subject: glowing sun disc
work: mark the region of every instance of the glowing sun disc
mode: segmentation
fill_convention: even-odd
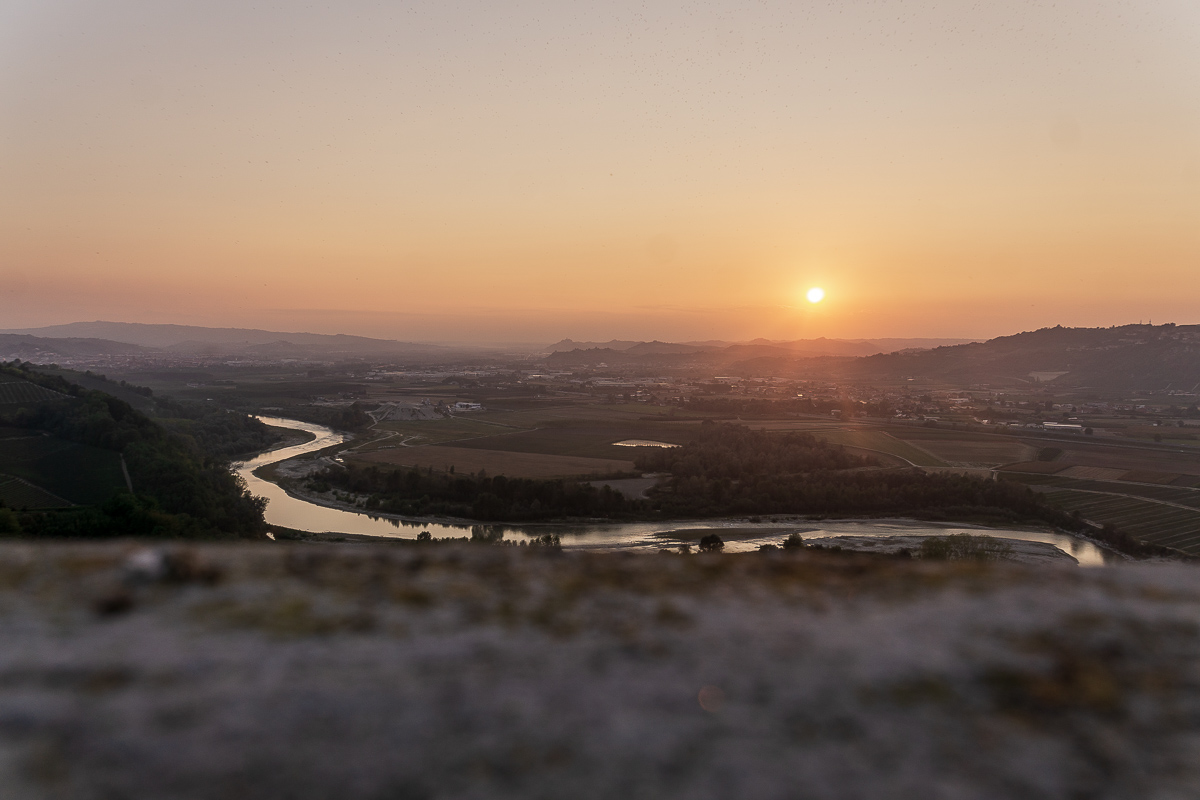
[[[810,303],[819,303],[825,298],[825,291],[819,287],[813,287],[808,290],[806,295],[807,299]]]

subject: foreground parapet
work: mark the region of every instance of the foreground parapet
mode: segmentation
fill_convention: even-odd
[[[805,552],[714,556],[565,554],[488,547],[228,546],[156,550],[114,545],[0,547],[0,783],[19,797],[453,797],[1180,797],[1200,782],[1194,743],[1200,730],[1200,608],[1194,567],[1178,565],[1090,570],[1021,567],[1002,563],[926,562]]]

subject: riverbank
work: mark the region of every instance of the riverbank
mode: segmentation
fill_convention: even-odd
[[[316,439],[316,434],[310,431],[289,427],[285,427],[274,425],[266,425],[269,429],[281,438],[274,446],[263,452],[268,453],[309,443]]]

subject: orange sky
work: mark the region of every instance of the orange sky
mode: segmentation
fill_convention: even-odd
[[[1053,324],[1104,325],[1146,320],[1200,323],[1200,7],[1194,2],[749,2],[665,3],[463,2],[205,3],[13,1],[0,5],[0,328],[96,319],[264,327],[446,341],[475,339],[989,336]],[[802,292],[817,284],[829,294],[820,306],[805,304]]]

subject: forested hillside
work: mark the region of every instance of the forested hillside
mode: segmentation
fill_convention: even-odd
[[[241,415],[163,402],[161,407],[174,414],[160,422],[110,394],[76,385],[60,375],[47,375],[28,365],[0,365],[5,385],[17,384],[28,400],[0,405],[0,440],[9,446],[0,450],[0,472],[21,480],[9,482],[11,496],[31,497],[30,488],[51,484],[60,491],[43,490],[63,501],[24,509],[16,502],[0,521],[0,530],[36,537],[57,536],[98,537],[123,536],[159,536],[201,538],[257,538],[264,535],[263,502],[251,497],[228,467],[229,455],[260,448],[272,440],[264,425]]]

